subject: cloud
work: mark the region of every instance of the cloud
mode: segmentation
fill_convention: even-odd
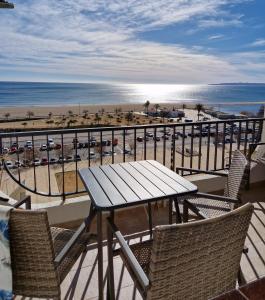
[[[242,15],[233,20],[233,15],[227,12],[224,20],[224,10],[227,4],[238,4],[239,0],[147,0],[143,1],[137,0],[111,0],[107,1],[75,0],[54,1],[50,0],[17,0],[15,10],[2,13],[0,20],[1,35],[0,78],[4,80],[4,72],[30,72],[38,74],[52,74],[61,78],[65,76],[74,78],[79,77],[89,80],[96,78],[107,80],[137,82],[175,82],[188,83],[215,82],[237,78],[244,81],[246,71],[228,58],[207,53],[201,46],[187,47],[183,45],[165,44],[147,41],[139,38],[139,33],[157,29],[195,19],[200,27],[215,26],[220,27],[220,20],[228,22],[225,26],[235,26],[242,23]],[[210,39],[221,38],[221,35],[213,35]]]
[[[217,35],[213,35],[208,37],[208,40],[218,40],[223,38],[225,36],[223,34],[219,34]]]
[[[265,39],[257,39],[257,40],[250,44],[249,45],[249,46],[254,47],[261,47],[265,46]]]
[[[202,28],[218,27],[219,28],[223,27],[236,26],[242,26],[243,24],[242,19],[241,21],[238,17],[237,19],[215,19],[201,20],[199,23],[199,27]]]

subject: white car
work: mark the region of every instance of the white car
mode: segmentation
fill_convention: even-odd
[[[53,149],[55,146],[55,144],[52,138],[50,138],[49,137],[48,142],[47,144],[50,149]]]
[[[6,161],[5,163],[7,167],[7,168],[11,169],[15,166],[14,165],[12,161]]]
[[[95,152],[90,152],[90,153],[87,159],[92,159],[96,158],[96,156]]]
[[[40,166],[41,164],[41,160],[37,158],[35,160],[34,158],[33,165],[36,166]]]
[[[8,154],[9,152],[9,148],[5,147],[4,149],[3,147],[2,153],[4,154]]]
[[[40,147],[40,151],[46,151],[48,148],[46,144],[44,144]]]

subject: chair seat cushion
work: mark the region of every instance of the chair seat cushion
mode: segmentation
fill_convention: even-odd
[[[212,217],[216,217],[228,212],[231,211],[230,203],[224,201],[220,201],[204,197],[196,197],[196,194],[191,196],[180,199],[179,198],[180,206],[180,207],[183,206],[183,200],[185,199],[189,201],[191,203],[205,215],[210,218]],[[189,209],[189,213],[190,215],[190,211]]]
[[[58,274],[59,274],[60,282],[62,282],[82,252],[86,250],[86,246],[88,242],[90,235],[88,232],[84,232],[78,239],[57,268]],[[61,228],[53,227],[51,227],[51,231],[54,248],[55,254],[56,257],[71,238],[74,235],[75,231],[70,230]]]
[[[147,275],[148,275],[151,256],[151,252],[153,241],[151,240],[147,240],[140,243],[138,243],[130,245],[130,248],[132,251],[137,260],[146,274]],[[128,264],[126,263],[126,259],[122,252],[120,248],[114,251],[114,256],[120,255],[122,258],[124,263],[128,268]]]

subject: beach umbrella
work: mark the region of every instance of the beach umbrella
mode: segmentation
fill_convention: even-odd
[[[14,8],[14,4],[4,0],[0,0],[0,10],[2,8],[6,8],[13,9]]]

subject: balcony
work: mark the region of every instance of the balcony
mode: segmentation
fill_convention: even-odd
[[[4,167],[6,171],[2,175],[2,190],[18,200],[25,192],[31,195],[34,208],[47,208],[51,225],[58,225],[68,228],[76,228],[88,212],[90,200],[86,193],[78,175],[78,169],[89,166],[149,159],[155,159],[173,170],[177,167],[195,168],[202,170],[224,170],[229,167],[234,150],[239,149],[247,155],[249,150],[249,144],[264,141],[262,131],[264,119],[217,121],[182,124],[102,128],[32,132],[0,133],[0,147],[5,159]],[[250,190],[243,193],[243,202],[254,202],[255,208],[246,242],[249,252],[242,256],[241,264],[246,283],[265,276],[265,214],[264,187],[265,175],[263,165],[252,170]],[[63,299],[97,299],[97,251],[95,241],[91,241],[87,253],[80,258],[64,281],[61,287]],[[144,207],[122,210],[117,213],[116,222],[126,235],[148,229],[148,217]],[[142,299],[135,288],[128,272],[119,258],[115,258],[114,262],[116,295],[118,299]],[[215,176],[209,176],[198,174],[192,175],[188,172],[182,172],[204,192],[220,192],[223,185],[222,181]],[[168,224],[168,208],[161,202],[159,206],[153,206],[154,224]],[[107,264],[106,245],[104,251],[104,268],[106,271]],[[146,237],[137,236],[130,243]],[[92,231],[96,234],[96,227],[93,222]],[[130,221],[133,215],[135,220]]]
[[[246,242],[246,245],[249,250],[248,254],[243,254],[241,262],[242,270],[247,283],[265,276],[265,246],[264,242],[265,230],[265,203],[263,195],[265,191],[262,187],[244,193],[243,197],[244,201],[250,201],[254,199],[255,210],[253,215]],[[96,244],[92,241],[87,253],[81,256],[61,286],[62,294],[62,299],[97,299],[98,292],[97,287],[97,253]],[[144,208],[140,207],[135,209],[130,209],[130,211],[121,211],[116,216],[116,222],[124,234],[129,234],[142,231],[148,229],[148,222],[147,215]],[[139,293],[136,289],[126,268],[119,257],[114,258],[115,284],[117,299],[142,299]],[[159,208],[155,207],[153,209],[155,224],[166,224],[168,220],[168,211],[166,207],[159,206]],[[107,264],[107,250],[105,245],[103,252],[104,252],[104,270],[106,270]],[[146,237],[140,236],[129,242],[131,243],[137,242]],[[95,223],[91,230],[95,233]],[[133,222],[130,222],[132,214],[134,217]]]

